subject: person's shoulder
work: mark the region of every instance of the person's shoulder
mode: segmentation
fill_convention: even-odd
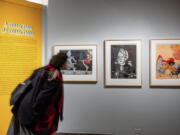
[[[40,67],[36,69],[32,72],[35,74],[40,73],[38,72],[42,72],[48,70],[44,67]]]
[[[37,68],[33,71],[36,72],[42,70],[43,70],[47,69],[44,67],[41,67]]]

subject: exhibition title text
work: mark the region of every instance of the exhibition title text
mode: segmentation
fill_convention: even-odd
[[[22,36],[32,37],[34,36],[34,32],[33,31],[32,26],[23,24],[19,24],[10,22],[5,22],[3,25],[2,29],[1,27],[1,33],[4,34],[9,34],[13,35]]]

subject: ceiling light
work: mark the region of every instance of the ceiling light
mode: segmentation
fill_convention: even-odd
[[[39,4],[47,6],[48,4],[48,0],[25,0],[27,1]]]

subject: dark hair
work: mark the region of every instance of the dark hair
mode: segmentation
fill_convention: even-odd
[[[59,69],[60,68],[64,65],[67,60],[67,56],[66,53],[60,52],[58,53],[52,57],[49,63],[50,65],[54,67]]]

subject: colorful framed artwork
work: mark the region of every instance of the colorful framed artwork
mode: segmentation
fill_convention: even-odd
[[[152,39],[154,40],[150,40],[150,81],[150,85],[153,86],[180,86],[180,39]]]
[[[54,49],[54,54],[56,54],[59,52],[63,52],[67,54],[68,58],[65,68],[66,69],[62,69],[61,71],[63,75],[64,82],[97,82],[97,45],[69,45],[65,44],[67,45],[55,45],[53,49]]]
[[[105,87],[117,86],[134,87],[140,87],[142,82],[141,77],[141,40],[137,39],[120,40],[116,39],[118,40],[106,40],[105,43]]]

